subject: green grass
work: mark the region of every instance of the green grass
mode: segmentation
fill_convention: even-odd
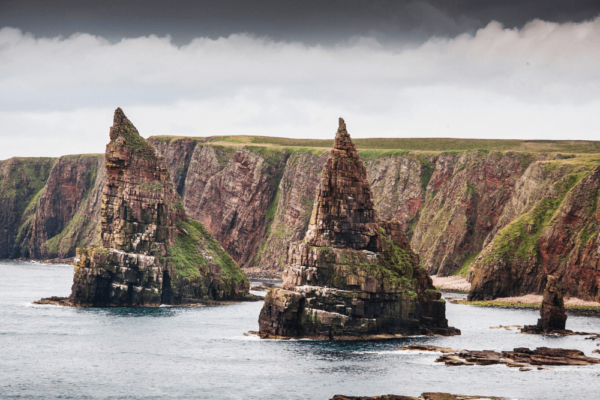
[[[119,136],[125,139],[124,143],[116,142],[111,142],[112,146],[118,147],[123,146],[129,148],[134,155],[140,157],[150,160],[155,158],[155,149],[148,141],[139,135],[139,133],[133,124],[127,118],[123,118],[123,123],[120,128]]]
[[[596,154],[600,153],[600,141],[563,141],[541,140],[509,140],[477,139],[437,138],[354,138],[353,141],[359,150],[379,150],[382,154],[394,150],[443,152],[448,155],[465,151],[478,151],[486,153],[493,151],[515,151],[529,153],[563,153]],[[253,145],[263,145],[281,147],[321,148],[330,149],[333,145],[333,138],[336,132],[332,130],[331,139],[302,139],[239,135],[235,136],[192,137],[172,136],[152,136],[151,139],[162,141],[173,141],[185,139],[207,142],[216,142],[238,146]],[[527,164],[529,160],[524,159],[523,165]],[[365,157],[369,157],[371,154],[366,153]]]
[[[167,257],[167,261],[177,274],[185,278],[205,276],[206,270],[209,261],[202,255],[201,251],[207,252],[212,258],[211,262],[218,264],[221,268],[221,274],[223,279],[231,279],[235,281],[246,281],[247,279],[239,267],[200,222],[189,219],[185,221],[179,221],[175,224],[181,231],[185,230],[188,234],[182,233],[176,235],[175,244],[169,247]]]
[[[469,305],[489,307],[528,308],[538,309],[541,307],[541,303],[527,303],[507,302],[485,301],[468,301],[458,301],[457,304]],[[582,310],[591,310],[600,311],[600,306],[592,306],[570,305],[565,305],[565,309]]]
[[[455,271],[453,275],[456,275],[464,277],[467,275],[468,269],[471,263],[476,259],[479,254],[480,253],[477,253],[473,254],[467,255],[463,264],[459,270]]]
[[[280,191],[277,187],[277,191],[273,199],[269,205],[267,209],[265,214],[268,222],[269,223],[274,219],[277,209],[278,202],[280,197]]]
[[[236,147],[220,146],[213,146],[217,160],[220,165],[224,165],[228,164],[229,160],[233,157],[237,149]]]
[[[538,256],[538,240],[544,229],[553,219],[556,213],[569,191],[586,176],[589,172],[581,172],[583,173],[572,174],[557,182],[554,186],[558,193],[555,198],[545,198],[539,201],[530,212],[517,219],[498,232],[492,243],[493,251],[484,258],[484,263],[488,263],[496,259],[502,259],[510,263],[515,258],[524,259]]]

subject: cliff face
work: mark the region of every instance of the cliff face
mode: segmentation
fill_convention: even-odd
[[[260,336],[264,338],[293,337],[346,340],[399,335],[430,334],[453,335],[461,332],[448,327],[445,317],[445,306],[427,273],[419,264],[418,256],[412,252],[398,222],[381,222],[374,209],[371,189],[366,179],[366,170],[347,132],[344,121],[340,118],[340,124],[331,153],[322,172],[307,232],[302,242],[291,243],[283,276],[283,288],[269,290],[259,317]]]
[[[474,282],[473,299],[543,291],[545,274],[563,270],[569,285],[562,282],[566,294],[597,299],[596,245],[598,231],[592,211],[597,187],[590,177],[569,189],[583,193],[577,197],[556,198],[554,185],[581,167],[588,171],[599,163],[593,156],[562,156],[556,153],[534,153],[486,150],[431,152],[396,150],[358,150],[366,166],[375,209],[383,220],[398,219],[412,246],[429,272],[445,275],[461,272]],[[249,271],[256,267],[271,271],[281,271],[287,258],[289,242],[300,240],[307,230],[319,176],[328,156],[327,150],[292,147],[276,147],[280,140],[271,137],[274,147],[237,144],[238,138],[218,142],[213,138],[155,138],[149,140],[164,157],[177,193],[182,194],[184,206],[189,216],[202,222],[233,258]],[[45,258],[72,256],[76,247],[99,243],[100,194],[104,184],[104,167],[101,159],[98,164],[96,182],[90,192],[85,171],[95,163],[88,157],[54,159],[14,159],[1,162],[2,178],[0,219],[5,230],[0,233],[0,258],[26,257]],[[544,232],[531,260],[498,258],[496,264],[491,263],[492,243],[500,243],[507,235],[499,233],[513,223],[529,214],[535,204],[560,201],[557,210],[578,217]],[[568,241],[568,237],[581,238],[581,242]],[[499,267],[497,263],[508,263],[509,267]],[[53,229],[50,220],[58,221]],[[478,259],[485,254],[488,261]]]
[[[250,265],[259,250],[260,245],[264,242],[268,224],[267,210],[274,200],[278,186],[285,169],[286,160],[289,155],[288,151],[264,149],[236,149],[232,147],[213,146],[197,143],[191,155],[184,191],[184,204],[190,218],[200,221],[213,235],[236,262],[243,266]],[[176,164],[168,156],[178,154],[177,149],[181,147],[178,140],[166,144],[156,140],[151,141],[159,150],[163,149],[168,165]]]
[[[466,274],[472,266],[469,278],[474,281],[474,296],[502,296],[528,292],[542,293],[545,273],[559,267],[539,268],[556,262],[541,256],[536,258],[536,274],[524,280],[518,273],[516,279],[492,278],[474,263],[504,227],[521,217],[537,202],[550,199],[554,181],[570,175],[568,164],[579,165],[576,161],[557,154],[541,154],[479,150],[460,152],[432,153],[400,151],[368,151],[358,151],[365,160],[368,180],[372,188],[375,209],[384,220],[398,219],[414,250],[420,255],[423,264],[429,272],[447,275],[459,272]],[[205,143],[195,145],[186,180],[185,205],[187,210],[202,220],[229,252],[245,267],[259,266],[263,269],[280,271],[287,260],[288,243],[302,238],[308,227],[312,202],[310,198],[317,191],[318,177],[327,156],[323,151],[289,148],[281,149],[288,152],[285,165],[279,164],[281,179],[275,195],[271,186],[267,190],[268,194],[256,205],[259,215],[249,226],[255,226],[250,235],[241,235],[242,229],[229,229],[239,223],[233,216],[248,215],[245,211],[253,203],[241,200],[241,193],[253,187],[255,173],[250,180],[248,171],[238,168],[239,162],[230,155],[242,151],[231,148],[227,154],[223,147]],[[596,298],[595,271],[588,264],[594,260],[594,251],[590,250],[572,263],[568,276],[575,282],[566,286],[567,294]],[[249,171],[255,171],[266,148],[249,148],[256,157],[245,157]],[[548,162],[554,162],[558,166],[548,178],[543,173]],[[237,183],[225,189],[222,184],[226,169],[228,178]],[[558,256],[565,258],[566,247],[557,247]],[[533,268],[519,264],[516,269],[524,271]],[[598,233],[594,226],[588,224],[588,232]],[[476,276],[483,280],[496,283],[479,284]],[[582,160],[584,164],[596,165],[594,161]],[[592,182],[587,189],[595,193]],[[574,265],[586,265],[577,270]],[[483,289],[492,285],[497,289]]]
[[[22,257],[44,259],[73,257],[77,246],[98,244],[100,240],[100,216],[101,188],[104,184],[106,177],[104,161],[103,157],[90,155],[60,157],[54,165],[43,189],[37,201],[32,206],[32,216],[26,216],[21,229],[22,233],[19,242]]]
[[[535,165],[518,181],[514,195],[501,218],[503,223],[473,264],[469,273],[473,283],[469,299],[483,299],[529,293],[541,293],[545,285],[547,275],[555,275],[561,282],[562,290],[569,295],[598,300],[600,283],[599,254],[600,211],[598,207],[598,190],[600,183],[600,167],[590,164],[559,162],[548,162]]]
[[[289,243],[301,240],[304,236],[308,228],[309,219],[312,211],[321,172],[329,155],[329,152],[312,152],[291,154],[287,161],[283,175],[275,197],[267,210],[267,226],[265,238],[250,265],[257,265],[266,270],[279,271],[286,263],[288,247]]]
[[[18,244],[22,235],[22,220],[32,219],[35,207],[53,166],[56,160],[52,158],[13,158],[5,161],[0,161],[0,258],[12,258],[21,256]]]
[[[533,160],[533,156],[513,153],[498,153],[469,152],[458,155],[440,155],[435,162],[435,169],[427,186],[425,194],[426,198],[420,212],[419,220],[415,228],[411,243],[423,258],[426,269],[433,274],[448,275],[457,270],[471,258],[480,252],[486,239],[498,224],[500,213],[512,195],[515,184],[526,168]]]
[[[93,246],[77,249],[74,278],[69,304],[76,306],[156,306],[163,303],[176,304],[211,299],[242,299],[248,295],[248,281],[238,267],[199,222],[187,219],[182,201],[176,191],[165,162],[152,145],[142,138],[121,110],[117,108],[110,132],[110,141],[106,149],[106,182],[102,191],[101,220],[102,246]]]

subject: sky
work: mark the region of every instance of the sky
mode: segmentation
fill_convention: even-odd
[[[16,156],[52,156],[104,152],[114,109],[120,106],[145,138],[152,135],[202,136],[223,135],[253,135],[304,138],[333,138],[339,117],[344,117],[352,137],[441,137],[511,139],[597,140],[600,122],[600,1],[381,0],[267,0],[171,1],[0,0],[0,160]]]

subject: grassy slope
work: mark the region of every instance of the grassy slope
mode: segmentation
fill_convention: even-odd
[[[247,280],[247,279],[239,267],[200,222],[189,219],[185,221],[179,221],[175,224],[183,232],[187,232],[187,234],[176,234],[176,243],[169,248],[168,261],[169,265],[173,267],[175,272],[184,278],[199,277],[207,274],[209,260],[206,256],[210,258],[210,262],[218,264],[221,268],[221,272],[223,279],[231,279],[236,282]]]

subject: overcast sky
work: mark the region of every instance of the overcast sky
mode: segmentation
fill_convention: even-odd
[[[344,117],[352,137],[439,137],[598,140],[600,118],[600,1],[492,1],[480,0],[382,1],[334,0],[261,1],[235,0],[203,1],[180,0],[162,1],[0,0],[0,160],[16,156],[53,156],[104,151],[114,109],[121,106],[144,137],[161,134],[199,136],[240,134],[313,138],[332,138],[340,116]]]

